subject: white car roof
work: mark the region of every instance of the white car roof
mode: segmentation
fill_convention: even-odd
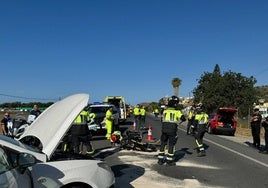
[[[90,105],[90,107],[104,107],[115,106],[112,104],[92,104],[94,105]]]
[[[33,136],[38,138],[41,142],[43,147],[42,152],[46,154],[49,159],[59,144],[60,141],[68,130],[72,124],[72,123],[77,116],[83,109],[83,108],[87,106],[89,98],[89,94],[74,94],[59,101],[55,103],[48,108],[40,114],[36,120],[29,126],[21,136],[19,140],[21,140],[27,136]]]

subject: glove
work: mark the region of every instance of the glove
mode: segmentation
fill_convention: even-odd
[[[88,129],[91,130],[97,131],[97,125],[95,124],[91,125],[88,125]]]

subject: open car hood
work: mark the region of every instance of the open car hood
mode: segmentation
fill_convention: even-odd
[[[234,115],[237,111],[237,109],[236,108],[228,107],[220,107],[218,110],[218,114],[230,114]]]
[[[19,140],[23,142],[29,138],[37,138],[41,142],[42,146],[42,152],[46,154],[49,159],[59,144],[60,141],[68,130],[72,124],[74,120],[83,109],[83,108],[87,106],[89,98],[89,94],[76,94],[65,98],[55,103],[48,108],[44,111],[38,117],[25,131],[21,136]]]

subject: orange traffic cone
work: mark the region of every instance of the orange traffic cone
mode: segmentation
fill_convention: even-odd
[[[152,128],[149,124],[148,130],[147,139],[148,141],[152,141],[153,140],[152,135]]]
[[[133,127],[133,131],[136,131],[136,122],[134,120]]]

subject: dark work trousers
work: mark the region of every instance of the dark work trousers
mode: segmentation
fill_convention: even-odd
[[[145,126],[145,115],[143,116],[142,114],[140,117],[140,124],[143,129]]]
[[[196,143],[197,145],[198,150],[202,149],[200,148],[204,148],[203,145],[203,138],[205,134],[206,130],[206,124],[198,124],[196,128],[195,135],[194,133]]]
[[[188,120],[187,127],[187,132],[185,133],[190,134],[190,130],[191,124],[192,126],[194,122],[193,119],[189,119],[191,120]]]
[[[88,128],[87,124],[73,124],[71,128],[71,135],[72,144],[74,148],[74,153],[82,153],[83,151],[83,146],[81,150],[80,149],[80,143],[81,145],[86,147],[86,152],[92,152],[93,150],[93,149],[90,142],[91,138],[91,134]]]
[[[265,129],[264,127],[265,133],[264,132],[265,143],[265,150],[268,151],[268,127],[266,127]]]
[[[93,150],[93,149],[90,142],[91,136],[92,135],[72,135],[72,141],[74,149],[74,153],[82,153],[83,146],[87,147],[86,148],[86,152],[92,152]],[[80,148],[80,143],[82,143],[82,147],[80,151]]]
[[[256,147],[260,147],[260,125],[258,124],[251,124],[251,131],[253,138],[253,146]]]
[[[177,135],[173,133],[172,134],[166,133],[162,133],[161,137],[161,141],[160,152],[164,152],[165,151],[165,147],[168,143],[168,155],[172,155],[170,156],[174,155],[174,147],[177,141]]]
[[[134,119],[136,126],[136,130],[139,131],[140,131],[141,123],[141,116],[140,115],[136,115],[135,114]]]

